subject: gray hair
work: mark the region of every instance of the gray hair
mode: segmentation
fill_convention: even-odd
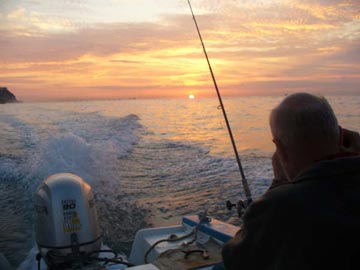
[[[287,96],[276,108],[272,110],[270,117],[270,125],[274,138],[280,140],[285,146],[300,147],[308,145],[315,142],[322,148],[327,147],[332,148],[337,145],[339,138],[339,129],[336,117],[328,101],[323,97],[314,95],[307,93],[298,93]]]

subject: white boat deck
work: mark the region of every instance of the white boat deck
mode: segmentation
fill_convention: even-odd
[[[182,220],[182,225],[178,226],[145,229],[138,231],[134,241],[129,259],[130,262],[136,265],[141,265],[142,268],[134,267],[127,269],[146,270],[159,269],[151,264],[145,264],[145,254],[154,244],[160,240],[167,239],[172,235],[178,237],[186,236],[188,234],[199,224],[199,217],[194,215],[192,216],[185,216]],[[210,222],[203,222],[198,226],[196,242],[201,244],[205,244],[211,239],[215,240],[221,246],[233,237],[239,229],[238,227],[220,221],[213,218]],[[193,235],[179,241],[169,242],[162,242],[155,246],[149,253],[147,257],[147,262],[154,262],[159,255],[168,250],[180,249],[183,245],[184,242],[188,242],[193,240]],[[213,269],[211,266],[197,268],[200,269]]]

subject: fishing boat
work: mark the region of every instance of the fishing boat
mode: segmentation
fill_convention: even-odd
[[[111,270],[126,269],[142,270],[189,269],[223,269],[221,254],[222,246],[235,235],[239,228],[233,225],[209,217],[206,211],[202,212],[197,215],[183,216],[180,225],[166,227],[143,229],[137,232],[129,257],[119,256],[102,243],[97,218],[91,187],[82,179],[78,176],[66,173],[49,176],[38,188],[35,195],[37,254],[32,254],[31,269],[70,269],[82,267],[86,269],[107,269]],[[0,265],[3,270],[12,269],[4,257],[0,257]],[[101,268],[95,268],[94,264]]]
[[[129,257],[121,256],[103,244],[98,222],[95,204],[91,186],[78,176],[66,172],[49,176],[38,188],[34,195],[35,217],[35,235],[37,246],[35,252],[31,253],[32,258],[29,262],[29,269],[39,270],[52,269],[105,269],[114,270],[123,269],[146,270],[207,269],[223,269],[221,252],[223,245],[233,237],[239,228],[233,225],[209,217],[206,210],[197,215],[183,216],[180,225],[166,227],[142,229],[137,232]],[[6,270],[12,269],[4,257],[0,255],[0,263],[1,269]]]
[[[209,217],[206,210],[197,215],[183,216],[180,224],[176,226],[143,229],[138,231],[135,237],[129,257],[119,256],[113,251],[103,245],[97,219],[96,208],[91,188],[83,179],[75,175],[67,173],[51,175],[38,188],[34,197],[36,213],[35,220],[35,233],[38,253],[34,257],[32,263],[32,269],[72,269],[80,266],[85,268],[95,264],[102,267],[89,269],[109,269],[113,270],[122,269],[146,270],[185,269],[223,269],[221,253],[223,245],[235,235],[239,228],[235,226]]]

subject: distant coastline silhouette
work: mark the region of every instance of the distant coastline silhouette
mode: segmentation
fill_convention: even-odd
[[[14,94],[9,91],[7,87],[0,87],[0,104],[11,103],[15,103],[19,102]]]

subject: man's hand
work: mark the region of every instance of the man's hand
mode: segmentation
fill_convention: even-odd
[[[272,157],[272,165],[273,169],[274,177],[273,181],[270,187],[270,189],[274,188],[275,187],[288,182],[288,180],[282,167],[280,161],[276,152],[275,152]]]
[[[342,128],[342,143],[340,147],[340,150],[343,152],[348,152],[360,154],[360,136],[358,132]]]

